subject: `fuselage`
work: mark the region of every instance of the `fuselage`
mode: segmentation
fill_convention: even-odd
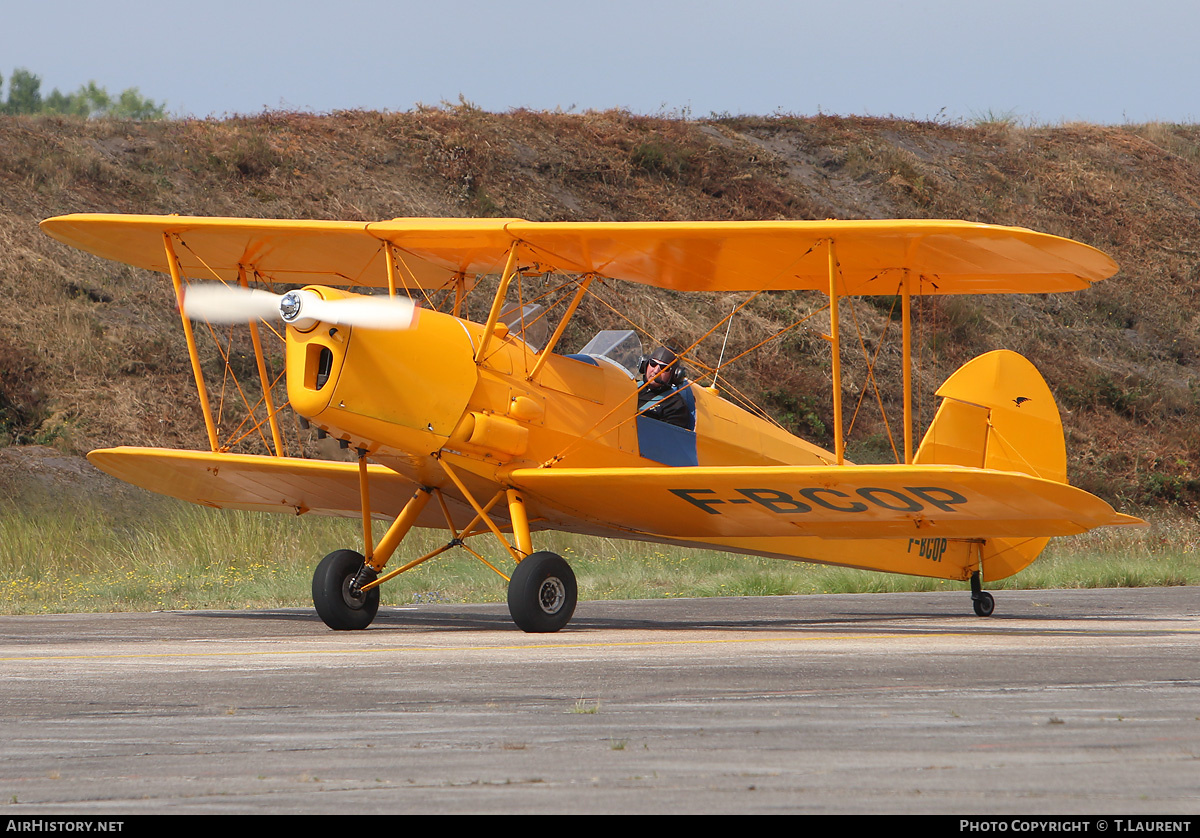
[[[517,468],[631,468],[670,465],[824,465],[834,462],[834,455],[791,434],[720,397],[715,391],[691,384],[696,403],[696,429],[693,433],[637,414],[638,381],[627,369],[603,356],[550,355],[531,377],[540,357],[531,347],[500,324],[485,345],[483,325],[436,311],[422,310],[412,330],[378,331],[318,324],[305,333],[289,327],[287,338],[288,394],[293,409],[327,433],[421,485],[436,487],[453,496],[458,494],[437,459],[465,474],[471,491],[485,498],[506,485],[506,475]],[[578,523],[533,500],[530,513],[541,526],[580,530]]]

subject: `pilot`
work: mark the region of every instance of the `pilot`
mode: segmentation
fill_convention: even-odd
[[[695,401],[684,369],[678,361],[676,353],[668,347],[658,347],[644,363],[643,371],[644,385],[638,391],[638,409],[640,414],[689,430],[695,430]]]

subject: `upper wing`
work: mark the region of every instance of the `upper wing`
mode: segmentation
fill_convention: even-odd
[[[106,214],[73,214],[44,220],[40,227],[53,238],[101,257],[164,273],[170,270],[163,239],[170,235],[183,275],[192,278],[237,281],[240,269],[281,282],[341,286],[388,287],[388,278],[382,239],[370,233],[368,222],[321,221]],[[503,232],[504,219],[468,220],[419,219],[424,236],[419,241],[440,240],[439,257],[433,262],[413,254],[400,258],[399,286],[441,289],[461,271],[469,277],[501,269],[511,238]],[[449,235],[438,237],[441,226],[450,226]]]
[[[567,273],[591,273],[680,291],[829,290],[829,243],[835,244],[839,293],[895,295],[908,275],[912,294],[1046,293],[1081,289],[1116,272],[1118,266],[1101,251],[1074,241],[1021,228],[942,220],[696,222],[530,222],[517,219],[457,219],[405,218],[379,222],[308,221],[97,214],[76,214],[43,220],[42,229],[58,240],[100,256],[166,273],[164,235],[171,236],[185,276],[236,280],[240,268],[286,282],[387,287],[383,241],[395,245],[402,283],[437,289],[459,274],[469,277],[501,271],[510,248],[516,243],[521,267]]]
[[[587,271],[661,287],[690,291],[803,290],[829,291],[829,242],[835,243],[839,293],[855,295],[897,295],[906,271],[911,273],[913,294],[1047,293],[1082,289],[1117,272],[1117,265],[1102,252],[1081,243],[1025,229],[947,220],[820,221],[573,223],[510,222],[506,227],[539,257],[565,270]]]
[[[830,538],[928,537],[983,538],[1070,535],[1099,526],[1142,523],[1139,519],[1117,513],[1104,501],[1080,489],[1024,474],[954,466],[746,467],[618,469],[517,469],[510,480],[539,504],[580,519],[640,533],[676,538],[807,536]]]
[[[208,506],[301,514],[306,513],[351,517],[361,515],[357,464],[289,458],[145,448],[122,447],[92,451],[87,457],[93,465],[122,480],[157,493]],[[396,516],[417,486],[389,469],[374,464],[369,467],[371,508],[382,517]]]

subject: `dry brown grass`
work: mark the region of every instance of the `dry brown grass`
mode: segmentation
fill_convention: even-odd
[[[36,230],[41,218],[73,211],[176,212],[187,214],[370,219],[410,215],[511,215],[535,220],[946,217],[1019,225],[1076,238],[1108,251],[1123,267],[1121,275],[1074,295],[925,300],[920,307],[921,406],[924,422],[933,414],[932,391],[957,365],[977,353],[1002,346],[1026,353],[1043,371],[1064,406],[1073,480],[1119,503],[1191,503],[1200,498],[1198,399],[1200,332],[1200,127],[1175,125],[1023,127],[1004,120],[965,125],[867,118],[737,117],[692,121],[619,112],[490,114],[466,104],[401,113],[344,112],[328,116],[276,113],[220,121],[136,122],[0,117],[0,365],[0,436],[9,441],[47,440],[72,451],[119,443],[204,446],[203,427],[195,405],[167,281],[60,247]],[[791,426],[826,443],[831,425],[826,324],[820,315],[728,369],[728,379]],[[690,344],[737,302],[726,296],[682,295],[613,286],[609,302],[661,336]],[[809,295],[771,294],[754,301],[734,323],[725,355],[734,355],[825,304]],[[888,319],[886,300],[856,304],[855,313],[870,352]],[[886,405],[899,407],[899,349],[889,344],[879,356]],[[855,430],[863,450],[879,451],[884,428],[869,400]],[[865,364],[854,350],[847,353],[847,399],[852,405],[865,381]],[[608,308],[585,306],[573,338],[608,323]],[[698,347],[699,360],[715,365],[723,333]],[[215,345],[203,342],[205,365],[218,363]],[[855,335],[855,321],[847,312],[843,333]]]

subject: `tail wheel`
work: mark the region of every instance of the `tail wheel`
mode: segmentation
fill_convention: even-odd
[[[312,584],[312,595],[316,611],[326,625],[333,630],[358,630],[366,628],[376,616],[379,605],[379,589],[375,588],[365,593],[358,589],[360,585],[373,580],[376,576],[375,571],[365,567],[365,559],[359,552],[344,549],[328,554],[318,565],[314,573]]]
[[[988,617],[992,615],[995,607],[994,598],[989,592],[981,591],[976,595],[972,595],[973,606],[975,614],[980,617]]]
[[[982,590],[982,580],[980,571],[974,571],[970,577],[971,597],[975,614],[980,617],[987,617],[992,615],[995,605],[993,596],[988,592]]]
[[[513,573],[508,588],[508,604],[511,617],[519,628],[529,633],[544,633],[555,632],[566,626],[573,614],[577,600],[577,584],[573,572],[566,561],[555,553],[543,551],[531,554],[519,563]]]

